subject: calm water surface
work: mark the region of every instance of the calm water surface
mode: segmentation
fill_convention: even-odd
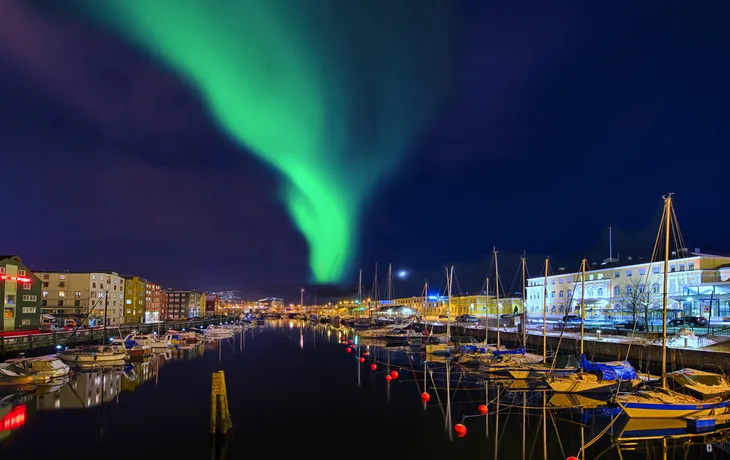
[[[424,365],[420,355],[360,344],[349,353],[339,341],[342,332],[323,326],[285,320],[271,322],[232,339],[187,350],[175,351],[143,363],[102,370],[80,370],[64,385],[23,393],[4,392],[0,418],[25,409],[25,423],[0,431],[0,455],[2,459],[71,455],[76,459],[118,459],[162,457],[234,459],[247,455],[276,457],[319,454],[364,458],[438,458],[563,459],[578,454],[581,446],[599,436],[586,452],[585,459],[626,459],[665,458],[727,458],[727,435],[691,436],[684,432],[681,421],[628,421],[606,406],[580,409],[577,405],[600,402],[558,395],[510,382],[484,382],[445,362],[428,363],[425,385],[432,399],[422,404],[420,396],[424,389]],[[224,369],[233,429],[226,437],[213,440],[208,433],[210,410],[211,373]],[[466,436],[459,438],[452,427],[461,422],[467,427]],[[400,373],[390,384],[385,379],[388,370]],[[479,404],[488,404],[488,416],[479,415]],[[655,440],[637,440],[636,436],[654,436]]]

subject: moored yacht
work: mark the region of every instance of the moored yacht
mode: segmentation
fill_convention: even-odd
[[[69,366],[64,363],[54,355],[45,356],[30,358],[19,358],[8,360],[5,363],[13,364],[35,378],[36,382],[45,382],[66,376],[70,370]]]
[[[89,346],[66,350],[58,354],[57,357],[65,362],[82,363],[118,362],[129,358],[129,355],[124,347],[116,345],[103,345],[99,346]]]

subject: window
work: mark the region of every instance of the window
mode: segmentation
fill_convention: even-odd
[[[59,291],[58,294],[59,298],[61,298],[65,297],[65,291]]]
[[[595,292],[593,288],[590,288],[588,291],[588,297],[591,298],[595,297]]]
[[[36,307],[23,307],[22,309],[22,313],[25,314],[35,314],[37,311]]]
[[[65,287],[65,282],[59,282],[58,285],[58,287]]]
[[[23,289],[26,290],[30,290],[31,288],[31,284],[29,283],[24,283],[23,285]]]
[[[632,276],[632,271],[630,270],[626,270],[626,276],[628,277]]]
[[[63,300],[58,300],[57,306],[61,307],[65,306],[63,304]]]
[[[603,290],[602,288],[598,288],[597,291],[597,296],[599,297],[603,297]]]
[[[652,285],[652,289],[653,293],[658,294],[660,291],[660,287],[658,283],[655,283]]]
[[[44,273],[42,278],[45,280],[48,280],[49,279],[49,275],[48,273]]]
[[[679,271],[683,271],[685,270],[685,266],[684,264],[680,264],[679,267]]]
[[[645,275],[646,273],[646,269],[644,268],[640,268],[638,271],[639,275]]]
[[[688,270],[694,270],[695,268],[695,263],[691,262],[689,263],[688,264]]]
[[[21,321],[21,325],[23,326],[27,326],[31,325],[31,320],[29,319],[22,319]]]
[[[42,285],[44,287],[49,287],[49,282],[43,282]]]
[[[616,297],[620,296],[620,294],[621,290],[619,286],[615,286],[613,289],[613,295]]]
[[[95,282],[92,283],[92,288],[96,288],[97,287]]]
[[[556,280],[554,279],[552,279],[551,282],[551,284],[555,284]]]
[[[564,282],[563,278],[559,278],[559,284],[563,284]],[[149,294],[149,291],[148,292]]]
[[[568,297],[571,297],[572,295],[572,290],[568,290],[567,293]]]
[[[673,272],[677,271],[676,270],[676,266],[674,265],[670,265],[670,270],[668,271]]]
[[[618,278],[620,277],[620,273],[619,271],[615,271],[614,274],[613,278],[614,276],[614,278]]]
[[[0,267],[0,274],[4,274],[6,273],[5,268],[6,267]]]
[[[560,291],[559,292],[559,296],[560,298],[564,298],[564,291],[562,290]]]
[[[64,274],[60,274],[59,277],[60,280],[65,280],[65,276]]]
[[[597,279],[603,279],[603,273],[599,273],[598,275],[597,273]]]
[[[6,298],[6,304],[14,304],[15,302],[15,295],[7,295]]]
[[[5,307],[4,310],[4,318],[13,318],[15,317],[15,313],[14,308],[10,307]]]
[[[126,299],[126,304],[129,305],[132,303],[131,299]]]
[[[81,295],[81,291],[76,291],[75,293],[75,297],[79,298]]]
[[[41,302],[41,306],[47,306],[47,300],[45,299],[44,298]]]
[[[19,277],[20,276],[25,277],[26,275],[26,271],[21,269],[19,269],[17,273]]]
[[[652,267],[652,273],[656,274],[660,273],[660,266],[656,266]]]
[[[625,289],[626,295],[629,296],[632,294],[632,287],[629,285],[627,285]]]
[[[74,306],[78,306],[76,307],[80,306],[80,300],[75,300],[74,305]]]
[[[33,295],[24,295],[23,297],[23,301],[37,301],[37,296]]]
[[[638,288],[639,289],[639,293],[643,294],[645,291],[645,286],[644,284],[640,284]]]

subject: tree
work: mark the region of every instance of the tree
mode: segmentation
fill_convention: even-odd
[[[625,311],[631,312],[632,318],[632,324],[636,323],[638,315],[643,312],[644,322],[648,329],[649,321],[649,308],[657,302],[661,295],[658,283],[650,284],[646,284],[644,278],[638,277],[624,283],[618,290],[614,287],[613,297],[615,302]]]

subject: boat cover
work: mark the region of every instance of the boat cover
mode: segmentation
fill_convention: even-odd
[[[497,350],[492,352],[492,354],[496,356],[503,355],[510,355],[525,354],[525,347],[517,349],[509,350]]]
[[[636,371],[631,364],[626,361],[621,362],[617,361],[611,362],[592,362],[586,359],[585,355],[581,355],[581,360],[580,365],[583,370],[587,372],[598,373],[604,381],[610,381],[619,380],[624,381],[635,380],[639,378]]]

